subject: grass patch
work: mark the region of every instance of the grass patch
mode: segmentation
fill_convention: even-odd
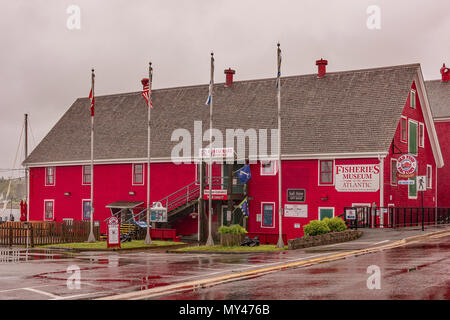
[[[185,247],[173,250],[174,251],[184,252],[187,251],[191,251],[214,252],[221,252],[219,251],[228,252],[244,252],[265,251],[269,252],[287,250],[287,245],[283,248],[277,248],[276,245],[262,245],[253,247],[241,246],[223,246],[218,245],[214,246],[193,246]]]
[[[57,247],[60,248],[85,249],[102,249],[106,250],[119,249],[117,248],[107,248],[107,241],[96,241],[98,242],[90,243],[86,242],[72,243],[53,244],[49,245],[39,246],[41,248]],[[144,240],[134,240],[130,242],[125,242],[121,243],[121,249],[128,249],[144,247],[152,247],[163,246],[185,244],[181,242],[168,241],[164,241],[152,240],[152,244],[144,244]]]

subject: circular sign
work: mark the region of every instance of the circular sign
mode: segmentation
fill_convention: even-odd
[[[415,157],[411,154],[404,154],[397,159],[397,170],[398,176],[403,177],[413,177],[417,167],[417,161]]]

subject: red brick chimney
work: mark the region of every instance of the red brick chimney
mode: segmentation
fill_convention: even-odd
[[[233,81],[233,75],[235,74],[235,70],[232,70],[230,67],[229,69],[225,69],[224,72],[226,76],[226,80],[225,87],[230,87],[232,85]]]
[[[328,61],[321,58],[321,59],[316,61],[316,65],[318,66],[318,78],[323,78],[325,76],[326,72],[326,66],[328,63]]]
[[[440,72],[442,76],[442,82],[449,82],[450,80],[450,72],[449,68],[445,67],[445,62],[440,70]]]

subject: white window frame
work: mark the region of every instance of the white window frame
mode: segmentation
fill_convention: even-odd
[[[335,184],[335,159],[318,159],[318,186],[334,186]],[[332,183],[321,183],[321,161],[332,161]]]
[[[410,108],[412,109],[416,109],[416,92],[417,94],[416,90],[412,89],[411,88],[410,97]]]
[[[271,229],[275,228],[275,221],[276,207],[275,202],[261,202],[261,228],[267,228]],[[267,205],[265,204],[269,204],[273,205],[272,223],[272,226],[265,226],[264,223],[264,205]]]
[[[318,207],[318,220],[322,220],[320,214],[321,209],[332,209],[333,213],[333,217],[335,217],[335,207]]]
[[[400,142],[404,143],[408,143],[408,119],[407,117],[402,115],[401,117],[400,124]],[[402,138],[403,130],[403,120],[405,120],[406,129],[405,138],[405,139]]]
[[[391,158],[390,165],[391,165],[390,169],[390,185],[393,186],[397,186],[398,184],[397,180],[398,181],[396,173],[397,169],[397,165],[398,161],[396,158]],[[395,170],[396,179],[395,184],[392,180],[392,172],[393,168]],[[394,167],[393,167],[393,163],[395,163]]]
[[[145,185],[145,175],[146,171],[145,168],[145,164],[141,163],[133,163],[132,166],[132,185],[135,186],[141,186]],[[135,183],[135,174],[134,169],[135,171],[135,165],[142,165],[142,183]]]
[[[86,202],[90,202],[90,199],[82,199],[81,214],[81,220],[84,221],[89,221],[90,219],[91,218],[87,219],[84,219],[84,203]]]
[[[432,189],[432,181],[433,169],[432,165],[427,164],[427,171],[426,175],[427,179],[427,189]],[[428,176],[428,173],[430,173],[430,176]]]
[[[275,176],[277,171],[276,169],[277,163],[278,162],[274,160],[270,160],[266,161],[262,160],[260,162],[260,175],[263,176]],[[272,167],[272,172],[266,173],[268,172],[264,172],[264,169],[263,164],[265,164],[266,163],[270,163]]]
[[[55,200],[53,199],[44,199],[44,206],[43,221],[53,221],[55,218]],[[46,216],[46,203],[48,202],[52,202],[52,219],[47,219]]]
[[[55,186],[56,184],[56,167],[52,166],[54,167],[45,167],[45,178],[44,176],[45,181],[44,182],[45,186]],[[53,184],[48,184],[47,181],[47,170],[48,168],[52,168],[53,170]]]
[[[424,148],[425,140],[425,128],[424,123],[420,122],[419,121],[418,132],[418,147]],[[422,130],[422,139],[421,136],[420,134]]]
[[[90,183],[85,183],[84,176],[85,178],[85,167],[90,167],[90,165],[82,165],[82,185],[89,185],[92,183],[88,182]],[[92,171],[90,174],[90,180],[92,180]]]
[[[416,156],[418,155],[419,145],[419,122],[415,120],[411,119],[408,119],[407,135],[408,137],[408,153],[410,149],[409,150],[410,140],[411,140],[410,137],[409,132],[410,134],[410,123],[415,123],[417,126],[417,133],[416,142],[417,148],[416,153],[411,153]]]

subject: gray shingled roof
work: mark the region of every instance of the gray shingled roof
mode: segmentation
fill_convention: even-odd
[[[412,83],[420,65],[408,65],[329,73],[320,80],[315,74],[286,77],[282,77],[282,154],[350,153],[355,152],[387,152],[391,143]],[[96,97],[94,159],[147,158],[147,147],[146,104],[139,92]],[[277,104],[275,83],[273,79],[237,81],[229,88],[217,83],[214,88],[214,127],[221,130],[242,128],[277,129]],[[188,129],[193,134],[194,120],[202,120],[204,132],[209,128],[209,107],[204,105],[208,94],[208,85],[153,90],[152,117],[152,158],[170,157],[173,146],[179,142],[171,142],[172,131],[178,128]],[[74,103],[25,161],[29,164],[46,162],[84,160],[90,160],[90,112],[88,98],[79,98]]]
[[[432,112],[434,118],[450,117],[450,82],[443,82],[440,80],[433,80],[429,81],[425,81],[425,84],[430,105]]]

